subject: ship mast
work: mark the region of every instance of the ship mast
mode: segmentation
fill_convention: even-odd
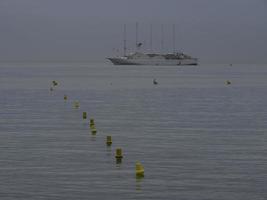
[[[127,51],[126,42],[126,24],[124,24],[124,28],[123,41],[123,50],[124,54],[122,55],[126,56],[126,49]]]
[[[162,23],[161,28],[161,52],[163,55],[164,51],[164,26]]]
[[[138,30],[139,26],[137,21],[136,24],[136,52],[138,52],[138,47],[139,49],[138,45],[139,47],[138,34]]]
[[[175,35],[176,33],[174,32],[176,32],[175,28],[176,28],[174,23],[172,29],[173,27],[173,53],[177,52],[176,51],[176,44],[175,46],[176,40]]]
[[[152,41],[153,43],[152,38],[152,24],[150,24],[150,52],[152,53],[153,52],[152,47]]]

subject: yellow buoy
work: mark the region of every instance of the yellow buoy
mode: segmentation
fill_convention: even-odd
[[[90,120],[90,124],[94,124],[94,119],[92,117]]]
[[[228,80],[224,83],[227,85],[230,85],[231,83],[232,82]]]
[[[82,116],[84,120],[85,119],[87,118],[87,113],[85,112],[84,111]]]
[[[66,102],[67,98],[67,95],[64,95],[64,99]]]
[[[91,118],[90,121],[90,127],[91,129],[95,127],[95,123],[93,118]]]
[[[117,148],[116,150],[116,154],[115,158],[118,159],[122,159],[123,157],[122,153],[122,149],[121,148]]]
[[[112,143],[112,137],[111,136],[107,136],[107,140],[106,143],[109,147]]]
[[[97,131],[95,128],[91,130],[92,135],[96,135]]]
[[[144,168],[140,162],[136,162],[136,176],[141,177],[145,176],[144,175]]]
[[[58,84],[58,82],[54,80],[52,82],[53,86],[57,86]]]
[[[80,105],[78,101],[74,101],[74,108],[77,109],[81,106]]]
[[[90,128],[91,130],[96,129],[95,125],[90,125]]]

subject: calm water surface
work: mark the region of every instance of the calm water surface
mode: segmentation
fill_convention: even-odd
[[[105,63],[37,63],[23,64],[1,63],[0,69],[0,200],[16,199],[35,200],[41,199],[66,200],[101,199],[174,199],[197,200],[201,199],[236,200],[267,199],[267,65],[202,65],[195,67],[129,66],[115,66]],[[89,118],[94,117],[98,132],[96,136],[91,135],[87,120],[82,119],[82,111],[87,111]],[[141,179],[135,177],[135,161],[139,161],[145,166],[145,177]],[[114,152],[117,147],[122,147],[124,156],[121,164],[117,164],[114,158]],[[112,147],[107,147],[104,140],[108,134],[113,137]],[[60,84],[53,92],[49,91],[52,80],[57,80]],[[73,103],[77,99],[80,103],[80,109],[73,109]],[[158,85],[151,84],[154,77],[158,80]],[[225,85],[225,80],[232,80],[232,85]],[[63,98],[64,94],[68,95],[68,100],[64,102]]]

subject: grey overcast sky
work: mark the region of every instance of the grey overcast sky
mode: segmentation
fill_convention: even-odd
[[[164,24],[164,45],[165,51],[172,51],[172,24],[176,24],[176,48],[197,57],[203,62],[222,63],[267,63],[267,0],[0,0],[0,61],[81,61],[100,60],[115,54],[118,48],[122,54],[123,24],[127,24],[127,40],[129,52],[134,49],[135,37],[135,22],[139,22],[139,40],[145,44],[144,51],[149,41],[149,29],[151,23],[153,27],[153,52],[160,51],[161,29],[161,24]]]

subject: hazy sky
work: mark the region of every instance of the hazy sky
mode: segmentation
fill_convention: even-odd
[[[127,24],[127,41],[129,52],[134,50],[135,38],[135,23],[139,21],[139,35],[140,41],[148,45],[150,24],[153,26],[153,44],[154,52],[160,51],[161,29],[161,24],[164,24],[164,31],[165,51],[172,52],[172,24],[176,24],[176,48],[199,58],[203,62],[232,63],[267,63],[267,0],[0,0],[0,61],[72,61],[103,60],[107,57],[116,54],[115,49],[119,49],[122,54],[123,24]],[[144,50],[149,49],[145,45]]]

